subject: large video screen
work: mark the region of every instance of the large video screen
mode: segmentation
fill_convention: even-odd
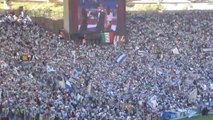
[[[121,9],[119,11],[119,6],[118,1],[120,0],[78,0],[78,32],[81,33],[100,32],[118,32],[122,30],[124,31],[123,28],[125,27],[119,29],[118,21],[119,14],[125,14],[125,10]],[[125,26],[125,20],[123,17],[122,21],[119,21],[119,22],[123,23],[123,26]],[[124,2],[123,5],[124,7]],[[124,1],[126,0],[122,0]]]

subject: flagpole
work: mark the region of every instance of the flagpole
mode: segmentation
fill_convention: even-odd
[[[115,52],[117,52],[117,36],[114,36],[114,40],[113,43],[114,41]]]
[[[157,68],[155,66],[155,81],[157,78]]]
[[[73,63],[75,64],[76,60],[76,51],[72,51],[72,54],[74,57]]]
[[[74,53],[74,65],[76,62],[76,55]]]

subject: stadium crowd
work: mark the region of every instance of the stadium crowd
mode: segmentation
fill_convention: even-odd
[[[0,27],[0,91],[0,116],[9,116],[9,120],[37,119],[48,120],[46,119],[63,120],[73,119],[80,120],[95,120],[99,119],[108,120],[146,120],[155,119],[166,111],[179,111],[188,108],[201,107],[207,103],[213,102],[213,55],[211,51],[204,50],[204,48],[213,48],[213,12],[209,11],[184,11],[186,12],[142,13],[127,14],[127,37],[128,41],[126,43],[116,42],[110,45],[98,45],[90,44],[86,41],[79,45],[72,41],[61,39],[56,35],[46,31],[42,27],[37,24],[30,22],[28,17],[16,17],[10,14],[1,16]],[[124,58],[118,62],[116,60],[119,54],[125,54]],[[20,60],[21,55],[28,55],[27,61]]]

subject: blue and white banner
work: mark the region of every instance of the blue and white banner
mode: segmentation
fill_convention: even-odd
[[[79,80],[79,76],[82,72],[83,70],[81,66],[79,65],[72,70],[72,74],[71,78],[75,80]]]
[[[195,110],[189,110],[191,109],[187,110],[187,117],[191,118],[191,117],[195,116],[198,112]]]
[[[117,63],[120,63],[124,61],[126,57],[126,55],[122,53],[122,54],[119,55],[116,60]]]
[[[177,117],[176,113],[172,112],[164,112],[161,117],[163,119],[169,120],[174,119],[178,118]]]
[[[48,73],[53,72],[57,71],[52,67],[48,65],[47,66],[47,71]]]
[[[66,81],[65,84],[65,88],[70,92],[74,92],[74,90],[70,82],[68,81]]]

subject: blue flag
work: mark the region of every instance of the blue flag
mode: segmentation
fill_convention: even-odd
[[[125,54],[121,54],[121,56],[120,54],[116,60],[117,63],[120,63],[124,61],[126,57],[126,55]]]
[[[68,81],[66,81],[65,84],[65,88],[70,92],[74,92],[74,90],[70,82]]]

